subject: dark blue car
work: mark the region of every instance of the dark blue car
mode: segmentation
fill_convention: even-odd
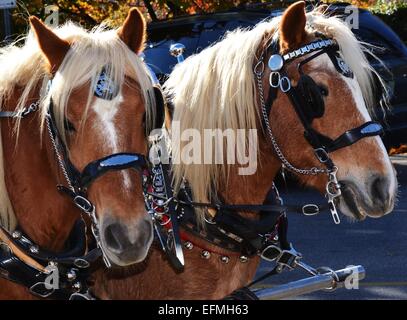
[[[186,46],[185,57],[198,52],[220,39],[226,32],[241,27],[251,27],[265,19],[283,14],[283,10],[271,10],[260,7],[256,8],[246,7],[221,13],[198,15],[182,17],[170,20],[151,23],[148,28],[149,36],[149,42],[145,53],[147,62],[162,82],[177,62],[176,58],[169,54],[169,47],[175,43],[181,43]],[[377,47],[374,52],[384,63],[385,67],[371,59],[372,66],[380,73],[386,82],[391,96],[392,109],[384,115],[378,107],[377,118],[383,122],[387,132],[383,138],[388,148],[407,143],[407,48],[397,35],[386,24],[366,10],[359,9],[359,29],[352,30],[361,41],[373,44]],[[330,7],[329,12],[346,18],[345,5],[338,4]]]

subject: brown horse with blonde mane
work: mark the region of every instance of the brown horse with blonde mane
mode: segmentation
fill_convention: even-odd
[[[381,132],[380,125],[372,122],[368,111],[374,104],[374,71],[369,65],[364,53],[365,48],[354,36],[348,26],[335,17],[327,17],[317,9],[306,14],[304,2],[298,2],[287,9],[283,16],[261,23],[251,30],[239,30],[229,33],[223,40],[176,66],[165,85],[166,91],[174,106],[172,124],[177,122],[181,129],[197,129],[202,135],[205,129],[258,129],[258,168],[254,175],[240,176],[238,165],[200,164],[174,164],[172,172],[175,186],[181,191],[184,181],[188,183],[194,203],[217,203],[255,205],[264,202],[275,178],[282,166],[294,172],[302,184],[331,195],[329,207],[336,220],[336,207],[350,219],[363,220],[368,217],[379,218],[393,211],[397,190],[397,182],[394,170],[381,140],[377,135]],[[184,228],[181,233],[184,245],[185,265],[183,272],[173,270],[159,248],[153,246],[144,271],[123,279],[110,277],[109,273],[100,269],[98,278],[105,280],[97,282],[93,289],[94,294],[100,298],[121,299],[221,299],[251,282],[259,264],[261,251],[255,252],[249,257],[214,242],[209,242],[205,229],[210,230],[212,222],[225,221],[215,205],[211,210],[196,210],[196,223],[206,221],[200,231]],[[262,219],[257,213],[241,209],[239,213],[233,213],[248,222]],[[172,154],[181,154],[183,145],[172,142]]]
[[[52,31],[35,17],[30,18],[31,31],[22,47],[14,44],[0,49],[0,103],[1,107],[0,180],[0,193],[1,241],[5,254],[12,252],[30,266],[40,269],[44,267],[32,260],[33,256],[45,250],[56,253],[66,250],[67,240],[76,223],[83,214],[88,225],[92,225],[93,236],[102,252],[106,263],[115,266],[127,266],[143,261],[153,240],[153,230],[150,216],[146,213],[140,172],[131,169],[141,169],[145,164],[141,159],[148,151],[146,132],[155,118],[153,90],[151,79],[144,63],[137,55],[143,51],[146,34],[146,23],[141,13],[134,8],[129,14],[123,26],[116,30],[99,27],[89,32],[71,22]],[[0,282],[0,299],[28,299],[33,297],[26,288],[3,279]],[[25,255],[13,242],[22,240],[22,234],[33,243]],[[76,276],[71,272],[71,281]]]

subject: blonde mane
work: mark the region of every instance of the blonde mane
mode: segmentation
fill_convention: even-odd
[[[259,108],[257,102],[255,78],[253,69],[258,60],[258,54],[265,42],[277,34],[281,16],[268,21],[263,21],[252,29],[247,30],[241,29],[228,33],[224,39],[196,55],[190,57],[176,67],[165,84],[166,95],[170,97],[175,107],[173,120],[180,123],[180,132],[189,128],[194,128],[202,133],[205,129],[231,129],[235,131],[239,129],[257,129]],[[344,58],[354,73],[360,86],[367,105],[372,106],[374,100],[372,75],[374,71],[370,66],[364,54],[365,45],[359,42],[345,23],[336,17],[326,17],[317,9],[307,14],[307,27],[309,32],[317,31],[337,41]],[[183,178],[187,180],[192,190],[195,201],[202,202],[218,199],[210,199],[216,195],[219,182],[228,175],[228,166],[201,164],[186,165],[181,163],[173,166],[174,181],[176,188],[181,185]],[[172,150],[176,158],[179,153],[179,143],[175,143]]]
[[[103,26],[88,31],[72,23],[67,23],[53,31],[61,38],[69,41],[72,45],[59,69],[52,80],[52,85],[48,91],[49,76],[46,62],[32,31],[28,33],[22,46],[15,43],[0,49],[0,107],[4,108],[15,88],[23,88],[22,94],[18,101],[15,111],[20,111],[27,106],[27,100],[30,94],[41,85],[40,97],[39,98],[43,125],[44,124],[50,99],[52,97],[57,125],[63,136],[65,136],[64,121],[68,105],[68,100],[73,90],[87,83],[91,83],[83,116],[85,120],[88,108],[94,93],[94,88],[103,67],[108,66],[107,75],[120,89],[125,82],[127,76],[137,81],[146,106],[146,115],[148,127],[153,126],[155,114],[153,106],[152,85],[145,65],[140,58],[135,55],[117,35],[117,30],[109,30]],[[11,230],[15,227],[16,221],[4,181],[4,162],[2,146],[0,142],[0,224]],[[18,134],[19,122],[16,126],[16,134]]]

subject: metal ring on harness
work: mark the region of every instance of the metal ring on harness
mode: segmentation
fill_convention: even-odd
[[[91,214],[93,211],[94,207],[92,203],[89,200],[82,196],[78,195],[79,196],[75,196],[75,197],[73,200],[76,206],[85,212],[89,214]]]
[[[312,216],[316,215],[320,213],[320,209],[317,205],[313,204],[307,204],[302,207],[302,213],[306,216]]]

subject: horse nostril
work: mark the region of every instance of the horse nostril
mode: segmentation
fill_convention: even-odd
[[[371,194],[374,202],[379,203],[383,205],[385,205],[388,203],[390,195],[389,190],[389,181],[386,177],[378,176],[374,176],[372,181],[371,190]]]
[[[125,227],[121,224],[119,223],[114,223],[105,227],[104,231],[104,235],[105,241],[107,245],[111,250],[119,252],[123,251],[128,247],[131,245],[128,239],[127,235],[127,231]]]

